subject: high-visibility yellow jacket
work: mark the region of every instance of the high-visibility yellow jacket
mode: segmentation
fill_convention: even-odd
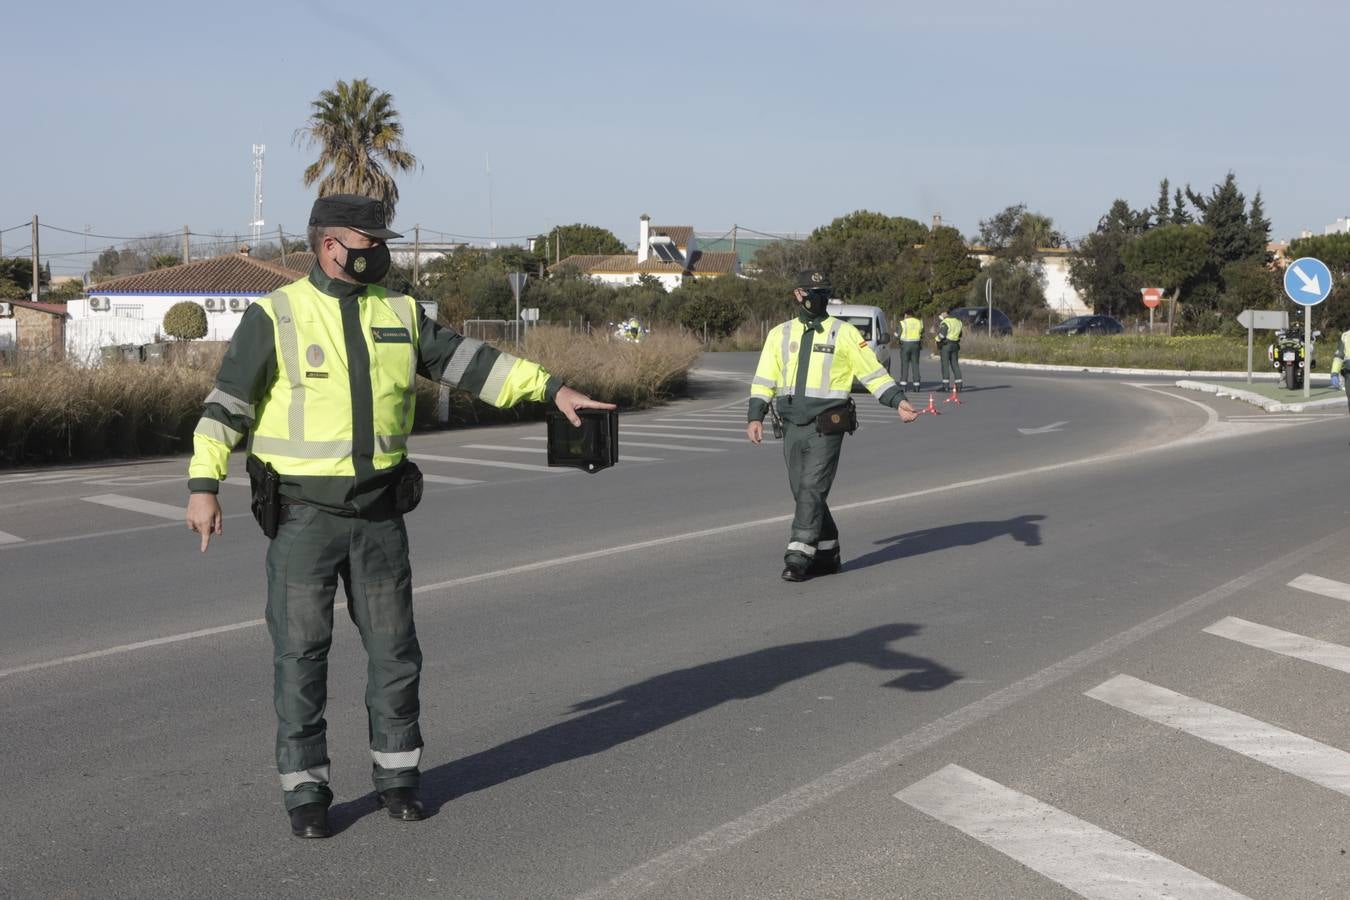
[[[775,402],[779,415],[787,421],[805,425],[822,412],[847,402],[855,378],[885,406],[896,408],[906,397],[856,327],[840,319],[827,316],[811,327],[799,317],[776,326],[769,333],[751,384],[748,415],[749,421],[763,421],[770,402]]]
[[[946,316],[941,319],[938,328],[938,338],[939,342],[959,342],[962,333],[963,325],[962,320],[958,318],[950,316]]]
[[[562,385],[538,366],[434,324],[411,297],[389,293],[383,288],[331,280],[316,266],[309,277],[293,282],[252,304],[241,319],[194,434],[194,455],[189,467],[189,490],[214,492],[225,477],[229,452],[248,433],[248,452],[273,465],[282,478],[282,495],[345,514],[359,514],[380,500],[406,454],[406,443],[414,422],[417,374],[440,381],[496,406],[508,406],[525,399],[551,399]]]
[[[1333,357],[1331,373],[1338,374],[1342,371],[1345,359],[1350,353],[1350,329],[1341,335],[1338,341],[1336,350]]]
[[[923,333],[923,326],[922,322],[918,317],[910,316],[902,319],[900,325],[900,340],[903,342],[921,342]]]

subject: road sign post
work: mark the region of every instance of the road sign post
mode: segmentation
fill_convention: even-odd
[[[1311,308],[1325,300],[1332,289],[1332,278],[1328,265],[1313,257],[1301,257],[1288,265],[1283,280],[1284,289],[1289,298],[1305,308],[1304,341],[1304,366],[1303,397],[1310,398],[1311,367],[1313,360],[1311,317]]]
[[[1281,310],[1245,310],[1237,316],[1238,322],[1248,329],[1247,383],[1252,383],[1253,377],[1253,329],[1275,330],[1288,329],[1288,312]]]
[[[519,272],[509,272],[507,276],[515,301],[516,314],[515,331],[515,340],[518,346],[520,342],[520,327],[521,323],[520,304],[520,295],[528,276],[527,273]]]
[[[1141,288],[1142,301],[1149,310],[1149,329],[1150,335],[1153,331],[1154,319],[1153,310],[1160,304],[1163,292],[1163,288]]]
[[[988,308],[987,319],[987,335],[992,338],[992,276],[986,279],[985,290],[985,294]]]

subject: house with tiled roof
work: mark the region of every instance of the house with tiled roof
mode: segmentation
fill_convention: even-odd
[[[636,253],[611,255],[574,255],[563,259],[549,268],[550,272],[573,271],[580,272],[601,283],[618,286],[637,285],[644,276],[655,277],[668,292],[679,286],[688,278],[718,277],[742,274],[738,254],[731,251],[702,251],[699,246],[692,226],[652,226],[648,214],[640,217]]]
[[[238,252],[94,283],[86,289],[86,297],[68,303],[67,350],[72,358],[89,360],[97,358],[101,347],[126,343],[143,344],[161,339],[163,318],[172,305],[187,300],[200,304],[206,310],[208,331],[205,340],[229,341],[249,304],[289,283],[305,277],[316,259],[311,252],[290,253],[272,260],[253,258],[246,245]]]
[[[8,362],[11,358],[29,361],[62,359],[64,351],[64,327],[67,316],[66,304],[12,300],[0,302],[0,362]]]

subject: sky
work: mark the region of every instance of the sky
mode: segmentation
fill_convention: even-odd
[[[576,221],[601,226],[634,245],[640,216],[717,235],[737,227],[771,233],[804,233],[859,208],[928,221],[935,213],[970,237],[983,219],[1016,202],[1049,216],[1070,239],[1086,235],[1117,196],[1138,208],[1153,204],[1161,178],[1206,193],[1231,170],[1248,199],[1260,190],[1277,239],[1350,215],[1344,49],[1350,29],[1350,4],[1336,2],[1020,0],[941,3],[768,0],[644,2],[350,2],[335,0],[234,4],[72,1],[18,4],[5,12],[0,74],[11,112],[0,145],[0,230],[0,253],[28,252],[30,217],[76,234],[44,229],[40,241],[57,274],[78,274],[103,247],[146,234],[246,235],[253,214],[252,144],[266,145],[263,214],[266,233],[302,231],[314,193],[300,177],[317,152],[294,139],[321,90],[360,77],[392,95],[420,169],[400,178],[396,229],[506,244]]]

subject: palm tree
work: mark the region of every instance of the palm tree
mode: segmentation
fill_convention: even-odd
[[[399,194],[391,169],[397,172],[412,172],[419,163],[403,144],[403,130],[391,94],[375,89],[366,79],[354,79],[350,83],[339,80],[333,89],[324,90],[312,104],[312,111],[306,126],[297,130],[294,139],[308,147],[320,145],[320,157],[303,172],[303,183],[308,187],[319,181],[319,195],[350,193],[378,198],[383,203],[387,222],[392,221]]]

